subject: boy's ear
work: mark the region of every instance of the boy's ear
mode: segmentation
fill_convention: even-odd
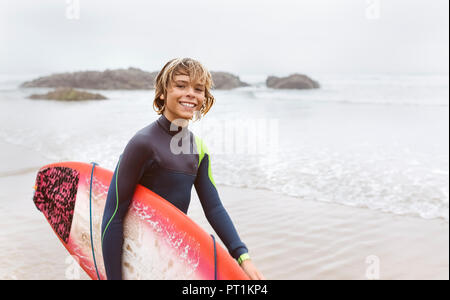
[[[163,93],[160,97],[161,100],[164,100],[164,95]]]

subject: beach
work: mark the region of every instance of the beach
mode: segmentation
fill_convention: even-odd
[[[225,91],[215,90],[216,103],[209,114],[199,122],[189,126],[193,133],[204,140],[211,154],[212,173],[222,201],[257,267],[267,279],[356,279],[449,279],[449,189],[448,76],[421,76],[353,75],[347,77],[317,76],[321,84],[321,90],[277,90],[265,87],[264,82],[256,82],[251,86]],[[65,102],[27,99],[27,95],[47,93],[49,88],[19,88],[20,80],[0,83],[0,279],[89,279],[62,245],[32,201],[34,181],[38,169],[46,164],[65,161],[96,162],[102,167],[113,170],[128,141],[139,130],[159,118],[152,108],[153,91],[98,90],[109,100],[101,101]],[[214,234],[204,215],[194,187],[188,215],[209,233]]]
[[[207,173],[258,270],[269,280],[378,280],[449,279],[450,86],[449,69],[449,1],[351,1],[258,1],[173,1],[39,1],[24,0],[0,2],[0,67],[0,279],[90,279],[63,245],[33,201],[36,172],[47,164],[73,162],[98,165],[107,170],[119,170],[121,156],[128,149],[142,149],[124,157],[125,170],[141,171],[139,181],[181,208],[190,200],[187,215],[224,245],[207,220],[193,185],[190,199],[185,183],[191,179],[208,194],[216,191],[197,177],[204,165],[195,163],[208,161]],[[159,218],[160,210],[134,205],[137,218],[151,225],[154,231],[141,230],[133,221],[125,238],[130,241],[123,264],[129,271],[144,277],[173,279],[180,275],[208,276],[213,264],[204,263],[204,242],[178,229],[176,219]],[[88,210],[87,186],[79,196],[77,213],[71,214],[74,190],[66,183],[52,193],[57,200],[37,205],[44,211],[58,211],[49,219],[64,240],[68,234],[82,246],[77,259],[85,260],[89,250],[95,264],[103,243],[102,217],[92,204],[95,181],[90,181]],[[186,147],[188,140],[176,135],[170,138],[170,153],[163,153],[158,134],[140,135],[163,115],[170,120],[191,118],[187,127],[196,147]],[[203,199],[226,231],[222,236],[230,248],[239,247],[230,224],[214,201]],[[68,228],[73,215],[86,222],[89,216],[91,233],[77,229],[78,219]],[[167,249],[151,235],[165,233]],[[108,187],[102,180],[97,199],[103,199]],[[105,227],[112,229],[119,205]],[[199,28],[195,36],[183,27]],[[164,154],[188,156],[173,159]],[[181,260],[184,269],[173,268]],[[138,250],[143,246],[161,250]],[[200,109],[193,117],[187,112]]]
[[[140,181],[181,208],[190,199],[187,215],[224,245],[205,217],[195,187],[180,194],[186,180],[198,175],[202,165],[195,162],[207,157],[209,177],[258,270],[269,280],[356,280],[449,279],[450,86],[449,69],[449,1],[347,1],[244,1],[54,1],[18,1],[0,1],[0,99],[0,280],[43,279],[90,280],[61,242],[33,201],[37,171],[51,163],[76,162],[98,165],[113,172],[128,146],[144,140],[148,160],[139,160]],[[168,249],[134,251],[142,245],[162,249],[160,242],[148,242],[152,234],[132,224],[139,241],[126,248],[139,263],[122,262],[132,273],[169,279],[186,274],[209,275],[210,266],[202,259],[206,257],[196,238],[185,240],[186,232],[175,230],[176,220],[160,219],[157,211],[144,208],[138,216],[159,233],[166,232]],[[87,221],[87,187],[76,214],[71,214],[73,201],[66,201],[75,191],[64,183],[54,203],[43,203],[56,213],[50,221],[63,238],[78,233],[82,262],[91,249],[94,262],[103,244],[99,211],[88,206],[94,247],[86,231],[67,227],[73,215]],[[198,147],[185,147],[188,139],[170,139],[171,155],[190,155],[188,159],[165,159],[155,134],[132,139],[164,114],[172,121],[179,117],[187,119],[191,109],[198,110],[187,126]],[[230,241],[230,223],[226,220],[217,225],[226,229],[223,237],[232,248],[239,244]],[[174,268],[171,251],[177,251],[187,270]],[[152,261],[157,252],[159,269],[139,258]],[[104,196],[107,188],[103,181],[98,196]],[[125,170],[133,166],[125,154]],[[179,29],[198,28],[198,34]],[[113,217],[106,226],[114,229]],[[220,206],[212,205],[214,214]]]
[[[309,279],[353,279],[357,280],[376,279],[449,279],[449,222],[441,218],[426,219],[411,215],[398,215],[366,208],[310,200],[283,195],[269,190],[218,185],[219,194],[241,237],[248,247],[255,264],[268,279],[278,280]],[[35,176],[39,167],[52,162],[30,149],[2,141],[0,161],[0,254],[0,279],[88,279],[85,273],[79,269],[51,229],[44,217],[35,207],[32,199]],[[208,232],[214,233],[203,214],[194,188],[188,215]]]

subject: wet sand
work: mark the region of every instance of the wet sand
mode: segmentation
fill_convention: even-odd
[[[427,220],[414,216],[401,216],[362,208],[310,201],[282,195],[266,190],[259,190],[218,185],[219,194],[242,239],[247,245],[255,264],[268,279],[449,279],[449,223],[440,219]],[[39,167],[51,162],[31,151],[20,147],[0,142],[0,279],[88,279],[84,272],[78,268],[59,241],[42,215],[35,207],[32,199],[34,180]],[[214,233],[204,216],[194,188],[188,214],[208,232]]]

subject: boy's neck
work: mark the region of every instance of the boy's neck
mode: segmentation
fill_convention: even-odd
[[[166,118],[168,120],[172,123],[176,125],[177,126],[183,127],[183,128],[188,126],[189,124],[189,120],[181,118],[177,118],[176,116],[172,116],[171,114],[167,113],[167,110],[163,112],[163,114]]]

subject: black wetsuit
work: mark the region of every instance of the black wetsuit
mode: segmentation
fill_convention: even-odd
[[[211,165],[210,156],[206,147],[200,138],[196,137],[188,128],[180,128],[173,124],[162,114],[159,119],[137,132],[128,143],[117,164],[108,192],[102,223],[102,248],[105,267],[108,279],[122,279],[123,221],[129,206],[137,184],[141,184],[159,195],[174,205],[186,214],[190,203],[192,185],[194,184],[207,219],[227,248],[230,254],[237,259],[241,254],[249,252],[245,244],[241,241],[229,216],[222,204],[211,173]],[[115,187],[117,175],[118,196]]]

